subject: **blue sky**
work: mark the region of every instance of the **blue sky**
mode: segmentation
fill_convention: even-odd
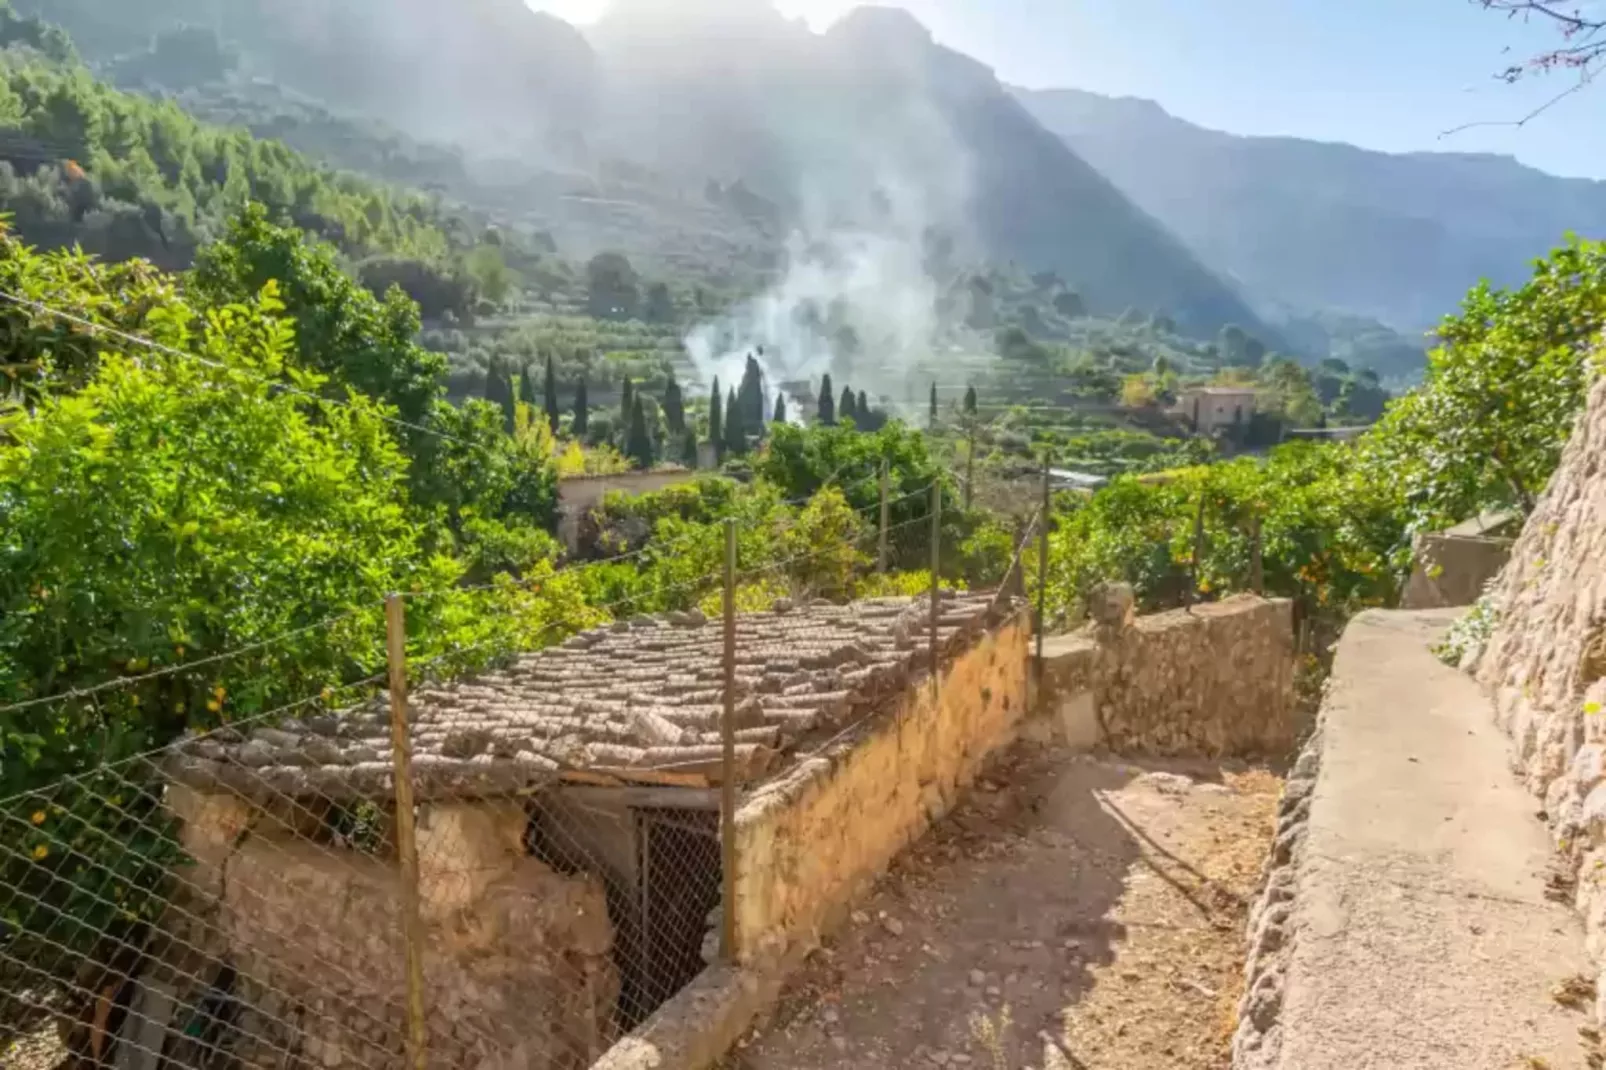
[[[1467,0],[893,0],[916,15],[940,40],[993,66],[1003,80],[1032,88],[1064,86],[1154,99],[1174,115],[1205,126],[1244,134],[1280,134],[1351,143],[1386,151],[1478,151],[1505,154],[1555,174],[1606,179],[1606,79],[1560,102],[1521,129],[1487,126],[1439,136],[1459,124],[1517,119],[1567,86],[1572,75],[1559,73],[1511,87],[1493,79],[1494,72],[1560,40],[1549,27],[1522,24],[1482,10]],[[856,5],[855,0],[777,0],[778,7],[820,29]],[[531,4],[581,23],[594,16],[606,0],[531,0]],[[1573,6],[1606,8],[1606,0],[1574,0]]]

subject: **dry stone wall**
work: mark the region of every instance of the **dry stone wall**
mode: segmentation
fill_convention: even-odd
[[[1499,723],[1513,739],[1515,767],[1533,793],[1544,800],[1543,809],[1555,833],[1560,860],[1550,879],[1553,894],[1571,898],[1586,920],[1590,952],[1598,962],[1606,955],[1606,380],[1595,381],[1586,407],[1546,492],[1526,524],[1492,593],[1498,621],[1486,643],[1464,663],[1492,693]],[[1606,1004],[1597,1009],[1606,1022]]]
[[[1132,619],[1116,605],[1102,614],[1103,619],[1082,633],[1051,639],[1044,645],[1043,694],[1039,711],[1056,721],[1065,739],[1074,746],[1168,755],[1286,755],[1293,747],[1297,728],[1293,719],[1293,676],[1295,660],[1291,602],[1242,594],[1216,603]]]
[[[399,922],[399,872],[395,861],[316,843],[236,796],[203,795],[175,786],[170,804],[184,822],[184,845],[193,862],[182,874],[181,896],[167,914],[160,964],[139,981],[146,990],[160,993],[176,1019],[218,1000],[218,977],[229,974],[227,999],[240,1009],[226,1048],[241,1066],[272,1070],[400,1065],[406,1034],[406,960]],[[603,887],[594,877],[560,875],[523,853],[524,809],[518,805],[465,804],[421,806],[418,835],[425,988],[431,1066],[569,1070],[589,1065],[612,1038],[612,1011],[618,985]]]
[[[741,960],[770,959],[813,944],[838,921],[858,894],[886,868],[896,854],[918,838],[953,806],[960,790],[969,786],[987,758],[1012,740],[1026,710],[1030,626],[1018,616],[954,656],[943,671],[935,692],[928,678],[911,686],[892,710],[822,748],[748,798],[737,814],[737,938]]]

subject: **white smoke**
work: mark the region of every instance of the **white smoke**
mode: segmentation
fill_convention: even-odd
[[[886,81],[873,90],[863,85],[840,96],[816,94],[776,116],[772,128],[782,135],[787,157],[796,163],[793,179],[798,224],[786,246],[783,276],[774,286],[687,335],[684,345],[705,385],[717,374],[722,390],[739,382],[749,355],[757,359],[767,384],[766,409],[772,403],[777,384],[806,380],[817,390],[821,376],[830,372],[835,390],[848,386],[899,407],[925,390],[912,376],[917,365],[927,366],[942,329],[937,303],[945,281],[932,277],[932,236],[964,244],[972,164],[926,81],[932,46],[923,28],[899,22],[891,55],[868,38],[852,29],[835,45],[848,70],[871,70]],[[803,414],[788,396],[788,417],[796,423]],[[876,47],[875,62],[851,51]]]
[[[902,393],[908,368],[929,353],[936,328],[937,284],[925,273],[920,242],[900,235],[854,230],[834,232],[826,241],[809,242],[800,231],[788,243],[788,270],[776,286],[730,311],[722,319],[696,327],[685,339],[685,347],[704,383],[717,376],[723,388],[740,382],[748,356],[756,358],[767,382],[766,413],[780,384],[807,380],[815,384],[829,372],[838,388],[846,384],[875,393]],[[787,397],[788,415],[796,423],[803,414],[797,397]]]

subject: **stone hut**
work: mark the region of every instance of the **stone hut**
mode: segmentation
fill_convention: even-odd
[[[617,621],[470,679],[419,687],[409,702],[430,1066],[583,1067],[701,971],[710,954],[721,889],[718,784],[722,775],[722,628],[694,611]],[[224,729],[181,745],[169,765],[169,807],[183,825],[183,894],[164,926],[167,946],[133,998],[172,1033],[202,1006],[228,1006],[229,1019],[213,1031],[245,1067],[391,1066],[406,1047],[406,958],[399,924],[401,887],[393,848],[394,788],[388,712],[382,700],[343,713],[241,732]],[[837,606],[818,600],[740,616],[737,634],[735,777],[744,797],[778,799],[765,785],[783,785],[852,731],[904,706],[931,667],[929,601],[894,597]],[[939,606],[938,655],[948,667],[1006,624],[1019,634],[997,670],[1022,681],[1009,700],[978,684],[974,703],[1024,712],[1025,639],[1017,599],[944,591]],[[977,759],[965,738],[954,739],[966,762]]]

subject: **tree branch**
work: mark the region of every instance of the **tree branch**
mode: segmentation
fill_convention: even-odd
[[[1511,120],[1484,120],[1468,122],[1444,131],[1437,136],[1439,140],[1469,129],[1487,127],[1508,127],[1521,128],[1567,97],[1585,88],[1592,82],[1596,71],[1586,71],[1581,73],[1577,82],[1552,97],[1519,119]]]

